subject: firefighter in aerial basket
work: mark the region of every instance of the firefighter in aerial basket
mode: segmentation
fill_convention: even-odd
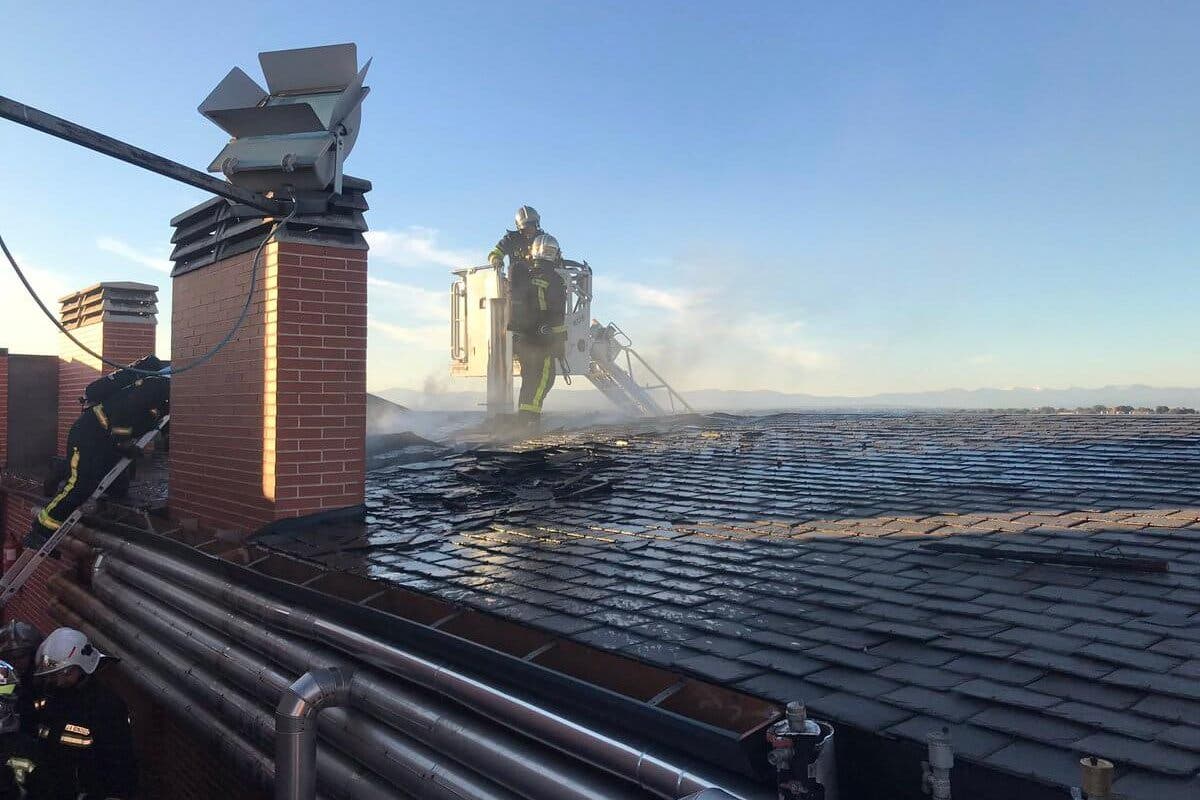
[[[540,215],[532,206],[524,205],[516,212],[515,219],[517,230],[506,232],[489,254],[489,261],[492,266],[501,269],[507,256],[509,264],[509,280],[516,282],[525,280],[532,265],[531,247],[536,238],[544,233],[540,226]]]
[[[544,399],[556,380],[556,363],[564,357],[567,329],[565,323],[566,288],[557,268],[561,262],[561,254],[557,239],[547,234],[541,234],[533,242],[531,249],[532,264],[526,279],[513,281],[511,288],[512,303],[509,328],[514,332],[513,346],[515,358],[519,361],[522,379],[519,395],[518,419],[525,427],[534,428],[540,425]]]
[[[152,356],[130,365],[141,371],[123,369],[89,384],[81,401],[85,409],[69,430],[66,459],[45,482],[46,494],[54,496],[35,517],[24,545],[29,548],[40,548],[70,514],[89,499],[104,477],[122,457],[138,458],[143,454],[135,444],[140,437],[154,428],[169,411],[170,379],[165,375],[148,375],[143,373],[160,369],[163,364]],[[128,470],[109,490],[110,496],[119,496],[128,485]]]
[[[34,673],[39,685],[32,704],[32,718],[26,728],[40,744],[39,759],[29,785],[29,797],[50,800],[102,799],[127,800],[137,795],[138,775],[129,714],[125,702],[114,692],[102,683],[96,673],[102,662],[116,660],[100,652],[81,631],[64,627],[52,632],[37,650]]]

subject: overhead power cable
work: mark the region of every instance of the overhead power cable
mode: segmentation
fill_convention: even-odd
[[[105,358],[91,349],[74,336],[47,307],[38,295],[22,271],[0,234],[0,248],[20,281],[34,301],[45,315],[64,335],[84,352],[108,366],[118,369],[127,369],[142,375],[180,374],[199,367],[208,362],[229,343],[245,321],[252,303],[262,253],[265,247],[296,214],[298,206],[293,195],[291,211],[284,217],[275,222],[269,233],[257,247],[253,256],[250,282],[245,301],[237,319],[219,343],[203,355],[179,367],[169,366],[162,372],[131,367]]]

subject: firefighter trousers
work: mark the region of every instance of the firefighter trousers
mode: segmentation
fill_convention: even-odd
[[[514,343],[514,354],[521,367],[521,382],[518,411],[520,416],[527,417],[541,414],[545,398],[555,381],[558,342],[518,338]]]
[[[88,500],[104,477],[121,458],[110,437],[108,431],[94,413],[87,411],[72,425],[68,435],[65,482],[59,492],[46,505],[34,520],[33,527],[35,536],[39,533],[45,536],[52,534],[70,514]]]

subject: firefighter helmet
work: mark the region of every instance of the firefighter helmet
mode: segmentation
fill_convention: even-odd
[[[44,638],[33,625],[15,619],[0,627],[0,658],[7,661],[27,655],[32,655]]]
[[[531,226],[536,230],[540,225],[540,215],[532,206],[524,205],[516,211],[515,220],[518,230],[523,230],[527,227]]]
[[[556,262],[559,260],[561,253],[559,245],[555,237],[548,234],[541,234],[533,241],[530,251],[532,258],[536,260],[545,260]]]
[[[54,674],[75,666],[90,675],[95,671],[104,655],[91,644],[87,636],[78,630],[66,627],[60,627],[52,632],[39,647],[36,655],[34,675],[40,677]]]

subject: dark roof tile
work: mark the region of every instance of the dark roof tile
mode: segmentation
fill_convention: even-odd
[[[841,691],[805,702],[814,714],[833,721],[852,725],[869,730],[880,730],[894,725],[912,716],[911,711]]]
[[[925,714],[960,722],[966,721],[987,707],[986,703],[973,698],[957,695],[951,692],[925,689],[918,686],[904,686],[889,693],[881,698],[891,703]]]
[[[1129,708],[1145,696],[1140,692],[1118,688],[1093,680],[1084,680],[1066,675],[1048,675],[1030,684],[1026,688],[1043,693],[1117,710]]]
[[[1200,770],[1200,754],[1156,742],[1149,742],[1109,733],[1096,733],[1077,742],[1074,747],[1082,752],[1096,755],[1118,763],[1135,765],[1168,775],[1189,776]]]
[[[754,664],[765,667],[790,675],[801,677],[825,668],[827,663],[806,656],[801,652],[773,649],[760,649],[742,656],[741,660]]]
[[[1043,676],[1043,671],[1006,660],[966,655],[957,658],[945,665],[946,669],[955,671],[971,677],[983,677],[1019,685],[1025,685]]]
[[[1093,642],[1079,649],[1080,654],[1088,657],[1138,669],[1160,672],[1169,671],[1180,664],[1179,660],[1166,656],[1149,652],[1143,649],[1136,649],[1098,642]]]
[[[984,679],[975,679],[954,687],[951,691],[1007,705],[1033,709],[1042,709],[1050,707],[1058,702],[1057,698],[1037,692]]]
[[[1059,746],[1068,746],[1089,734],[1090,729],[1083,724],[1057,718],[1045,716],[1040,713],[999,706],[991,706],[970,718],[972,724],[1007,733],[1019,737]]]
[[[764,669],[751,664],[736,660],[708,654],[704,654],[676,660],[672,666],[698,675],[704,678],[721,683],[735,683],[762,673]]]
[[[979,760],[1010,744],[1012,740],[1010,736],[966,723],[958,723],[929,716],[919,715],[892,726],[886,732],[922,743],[929,732],[946,729],[949,734],[951,746],[956,754],[963,755]]]
[[[1157,733],[1166,727],[1165,723],[1123,711],[1116,711],[1074,701],[1066,701],[1045,710],[1047,714],[1078,722],[1097,728],[1110,731],[1145,740],[1153,739]]]
[[[1063,786],[1077,785],[1079,778],[1078,759],[1072,750],[1055,747],[1028,741],[1016,741],[984,758],[985,763],[1016,775],[1025,776]]]

